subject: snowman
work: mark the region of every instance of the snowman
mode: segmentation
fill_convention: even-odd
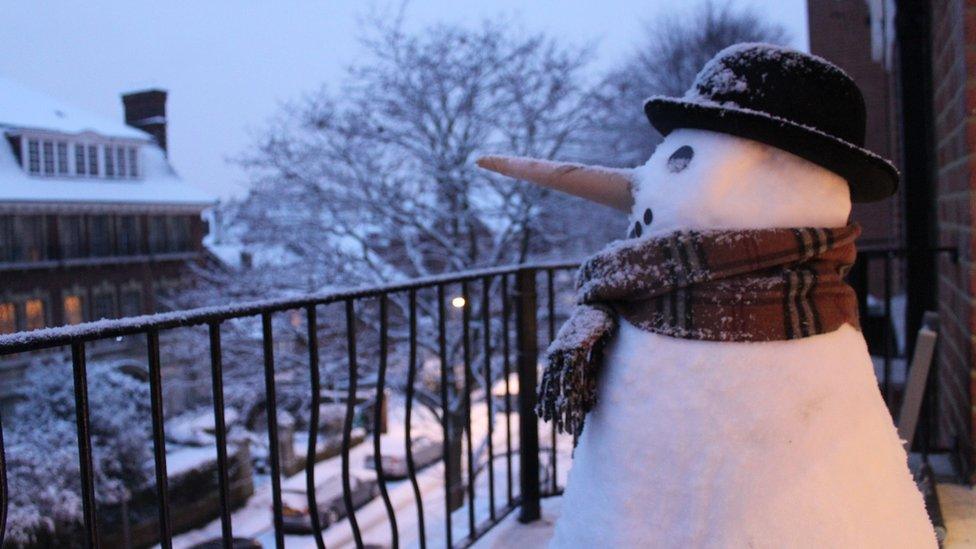
[[[890,163],[864,149],[865,109],[861,91],[843,71],[819,57],[767,44],[740,44],[723,50],[703,68],[684,98],[652,97],[643,106],[650,122],[665,137],[645,165],[629,171],[493,155],[478,160],[482,168],[580,196],[629,213],[629,235],[585,261],[578,275],[578,305],[550,348],[539,394],[539,414],[578,440],[551,547],[774,547],[936,548],[934,531],[907,466],[907,457],[880,394],[866,344],[858,327],[856,296],[843,279],[854,260],[858,226],[849,223],[851,203],[879,200],[896,192],[898,173]]]

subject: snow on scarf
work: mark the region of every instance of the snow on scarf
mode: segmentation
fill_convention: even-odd
[[[796,228],[724,231],[679,231],[659,238],[617,241],[586,261],[577,274],[577,306],[547,351],[549,363],[541,380],[537,413],[545,421],[553,420],[558,430],[580,436],[586,414],[596,403],[597,383],[604,347],[616,331],[619,315],[638,328],[663,335],[698,340],[749,342],[796,339],[833,331],[846,323],[859,327],[856,293],[843,279],[856,258],[855,239],[860,233],[859,225],[853,224],[840,228]]]

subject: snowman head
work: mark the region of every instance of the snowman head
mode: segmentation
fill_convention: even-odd
[[[478,161],[482,167],[589,199],[629,213],[631,235],[640,239],[679,230],[728,230],[797,227],[839,227],[847,223],[852,202],[870,202],[890,197],[897,189],[898,173],[892,164],[864,148],[866,111],[863,97],[855,82],[841,69],[819,57],[769,44],[737,44],[721,51],[703,67],[684,97],[651,96],[643,106],[650,123],[665,138],[645,165],[630,171],[517,158],[487,157]]]
[[[664,138],[646,164],[632,171],[633,204],[630,210],[630,237],[652,237],[679,230],[718,230],[797,227],[840,227],[847,222],[851,209],[851,201],[847,181],[841,176],[791,153],[757,141],[713,131],[694,129],[675,129]]]

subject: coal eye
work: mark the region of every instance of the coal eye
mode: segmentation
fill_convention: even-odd
[[[630,234],[632,238],[636,237],[640,237],[642,234],[643,229],[639,221],[637,222],[636,222],[631,230]]]
[[[677,149],[669,158],[667,163],[667,167],[670,172],[675,173],[681,172],[687,167],[694,156],[694,150],[689,146],[685,145]]]

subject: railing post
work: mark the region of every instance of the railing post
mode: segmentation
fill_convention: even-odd
[[[516,305],[517,354],[517,363],[519,384],[518,399],[520,444],[519,444],[521,503],[518,519],[522,524],[540,519],[540,493],[538,421],[535,413],[538,359],[538,339],[536,280],[536,270],[528,268],[517,270],[515,291]]]

